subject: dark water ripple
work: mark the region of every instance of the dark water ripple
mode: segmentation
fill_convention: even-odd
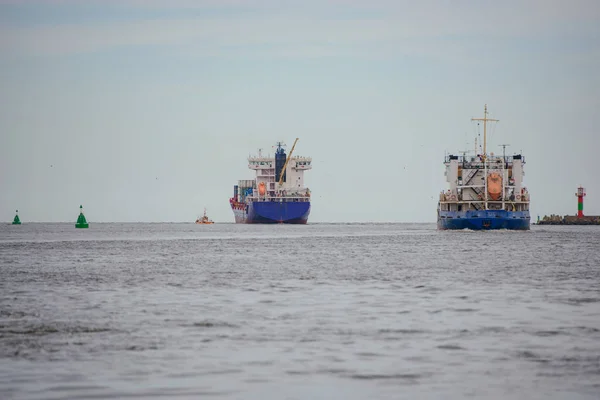
[[[19,227],[0,225],[0,399],[199,398],[289,399],[374,398],[598,399],[600,392],[600,229],[593,227],[535,227],[529,232],[438,232],[433,225],[393,224],[313,224],[305,226],[266,226],[170,224],[93,224],[89,230],[76,230],[69,224],[26,224]]]

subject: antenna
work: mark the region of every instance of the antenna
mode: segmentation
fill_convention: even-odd
[[[486,146],[487,142],[486,129],[487,123],[488,121],[492,122],[496,122],[500,120],[487,118],[488,113],[487,108],[487,104],[485,104],[484,111],[484,117],[482,118],[473,118],[470,120],[475,121],[483,121],[484,123],[484,136],[483,153],[484,161],[487,157]]]
[[[503,157],[504,161],[506,161],[505,152],[505,148],[508,146],[510,146],[510,144],[502,144],[498,146],[504,147],[503,148]]]

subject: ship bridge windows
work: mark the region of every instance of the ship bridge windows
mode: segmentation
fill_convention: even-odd
[[[250,166],[255,167],[263,166],[272,167],[272,162],[267,161],[251,160],[250,159],[249,164]]]

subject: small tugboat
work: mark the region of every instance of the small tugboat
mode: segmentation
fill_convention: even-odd
[[[200,219],[200,217],[194,222],[197,224],[214,224],[214,221],[210,220],[207,216],[206,213],[206,209],[204,209],[204,214]]]

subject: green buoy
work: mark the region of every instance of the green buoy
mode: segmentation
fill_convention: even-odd
[[[20,225],[21,223],[20,219],[18,215],[18,210],[16,210],[16,214],[12,223],[12,225]]]
[[[88,228],[89,226],[83,213],[83,208],[81,204],[80,207],[80,213],[78,217],[77,221],[75,225],[76,228]]]

